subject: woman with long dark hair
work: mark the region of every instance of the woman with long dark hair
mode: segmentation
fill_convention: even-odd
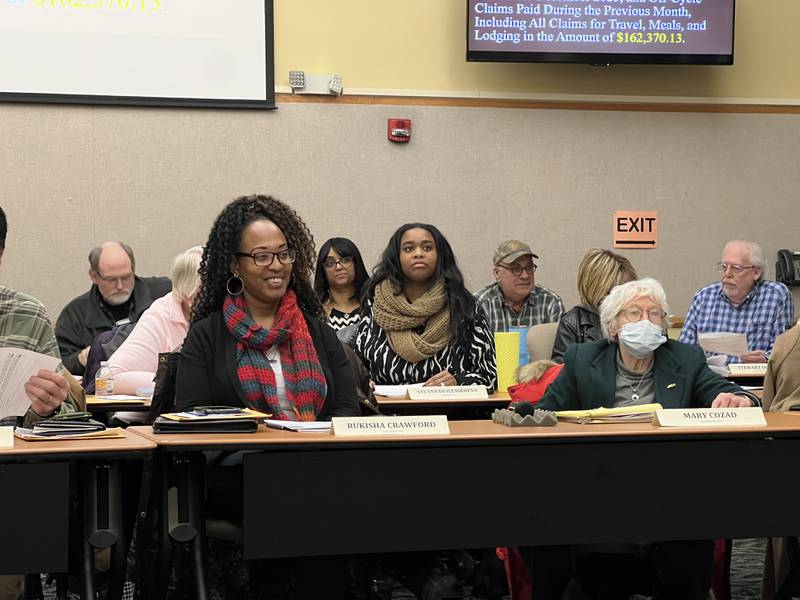
[[[428,224],[411,223],[402,226],[393,234],[370,281],[367,294],[368,302],[364,309],[355,342],[355,348],[376,384],[484,385],[492,391],[496,384],[496,362],[493,335],[480,308],[464,285],[463,278],[449,243],[436,227]]]
[[[320,320],[323,316],[321,306],[309,283],[311,267],[315,257],[313,239],[305,224],[291,207],[273,198],[259,195],[238,198],[224,208],[214,223],[205,246],[200,269],[201,286],[193,306],[191,327],[182,350],[176,385],[176,406],[181,411],[195,406],[220,404],[249,407],[273,414],[274,418],[292,420],[325,420],[333,416],[358,414],[352,370],[334,332]]]
[[[364,263],[358,248],[352,241],[346,238],[335,237],[326,241],[321,247],[317,258],[314,282],[314,289],[328,319],[328,324],[336,331],[356,325],[359,321],[361,300],[369,279]]]

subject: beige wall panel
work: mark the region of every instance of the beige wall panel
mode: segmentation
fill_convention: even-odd
[[[762,242],[772,264],[778,247],[800,248],[800,168],[800,117],[790,115],[658,113],[412,106],[373,106],[288,103],[273,111],[235,111],[0,105],[0,194],[11,225],[0,281],[41,297],[54,317],[68,300],[88,288],[86,253],[103,239],[124,239],[136,249],[139,274],[165,274],[175,253],[203,241],[218,210],[237,194],[268,192],[290,203],[308,223],[318,242],[337,234],[356,240],[371,268],[395,227],[414,220],[438,225],[452,243],[470,287],[474,290],[489,281],[492,249],[505,237],[526,239],[541,256],[537,281],[561,294],[569,307],[576,302],[575,271],[585,249],[612,244],[612,210],[619,209],[659,210],[661,238],[659,249],[626,252],[640,273],[662,279],[676,314],[685,313],[694,290],[716,278],[714,266],[724,241],[742,236]],[[412,118],[412,142],[398,146],[385,140],[388,117]]]

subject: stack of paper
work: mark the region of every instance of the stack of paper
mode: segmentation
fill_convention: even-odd
[[[600,408],[588,410],[556,411],[556,416],[561,421],[574,422],[584,424],[607,423],[638,422],[652,422],[655,411],[663,408],[660,404],[656,403],[639,405],[611,408]]]
[[[331,421],[290,421],[267,419],[264,421],[268,428],[300,432],[328,432],[331,428]]]
[[[159,416],[153,424],[153,431],[157,433],[252,433],[258,430],[258,421],[272,415],[247,408],[227,407],[207,407],[179,413],[166,413]]]
[[[105,425],[93,419],[88,418],[86,419],[47,419],[35,424],[32,430],[33,434],[44,436],[65,436],[106,430]]]
[[[231,407],[226,410],[221,408],[217,408],[212,410],[204,410],[200,409],[176,413],[165,413],[160,415],[167,419],[175,421],[200,421],[223,420],[264,419],[271,417],[273,415],[246,408]]]
[[[103,430],[83,433],[65,434],[60,434],[56,436],[35,434],[32,429],[17,427],[13,433],[18,438],[29,441],[56,441],[78,439],[115,438],[119,438],[126,437],[122,429],[118,427],[111,428],[107,428]]]

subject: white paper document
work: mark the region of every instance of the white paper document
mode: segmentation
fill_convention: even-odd
[[[726,363],[727,359],[727,355],[721,354],[710,356],[707,357],[707,363],[710,369],[721,376],[726,377],[729,375],[729,371],[728,367]]]
[[[28,379],[42,369],[54,370],[60,362],[58,358],[24,349],[8,348],[0,348],[0,418],[8,416],[23,416],[30,406],[30,401],[25,392],[24,385]]]
[[[0,448],[10,448],[14,446],[14,426],[2,426],[0,429]]]
[[[331,430],[331,421],[291,421],[281,420],[265,419],[264,422],[268,428],[275,429],[299,432],[326,432]]]
[[[747,339],[746,334],[726,332],[716,332],[712,333],[700,333],[698,336],[698,343],[705,351],[734,356],[740,356],[749,352],[747,344]]]
[[[416,388],[423,387],[423,383],[416,383],[418,384],[402,385],[375,385],[374,393],[377,395],[394,398],[406,398],[408,388]]]

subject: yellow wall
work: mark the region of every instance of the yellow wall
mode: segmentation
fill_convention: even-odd
[[[469,63],[465,62],[466,0],[348,0],[339,3],[328,0],[275,0],[276,85],[288,87],[288,70],[295,69],[321,73],[334,72],[343,75],[345,93],[386,93],[394,91],[411,95],[438,92],[454,96],[498,95],[502,97],[545,97],[549,95],[695,97],[716,101],[800,103],[800,48],[793,28],[800,20],[800,0],[738,0],[736,10],[735,65],[731,67],[635,66],[594,67],[579,65]]]

